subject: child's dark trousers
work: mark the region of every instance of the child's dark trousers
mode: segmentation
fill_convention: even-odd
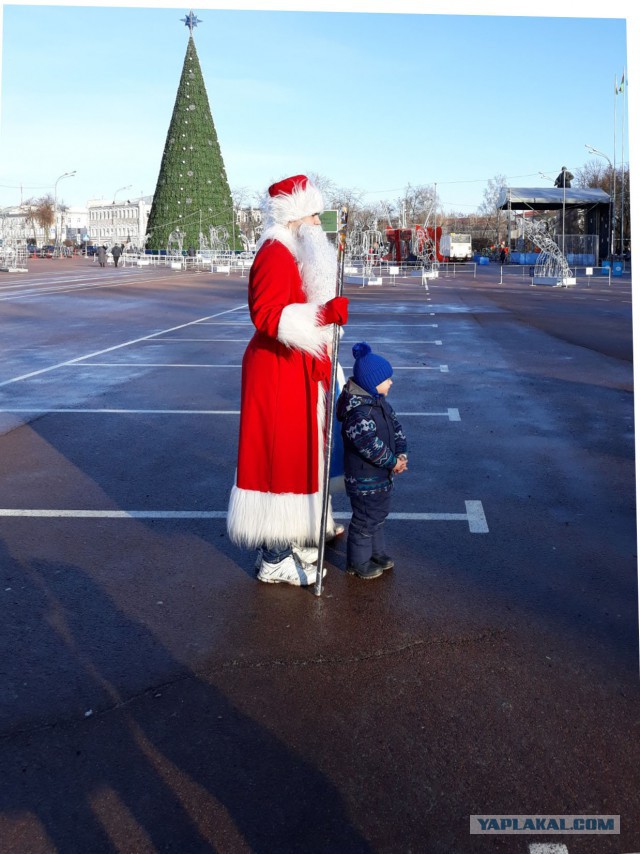
[[[372,494],[349,495],[353,513],[348,533],[347,546],[347,564],[351,566],[358,566],[367,563],[373,555],[381,555],[385,554],[384,523],[389,513],[392,489]]]

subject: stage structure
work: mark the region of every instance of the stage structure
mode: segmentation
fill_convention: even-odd
[[[600,188],[575,189],[570,187],[564,188],[529,188],[503,187],[496,208],[509,212],[509,236],[511,232],[511,212],[516,211],[526,212],[577,211],[582,213],[584,224],[582,235],[566,235],[557,228],[553,239],[557,248],[564,245],[567,251],[565,260],[567,267],[571,265],[600,266],[600,260],[609,257],[611,252],[611,197]],[[511,261],[517,263],[517,253],[510,252]],[[519,263],[536,263],[526,259]]]

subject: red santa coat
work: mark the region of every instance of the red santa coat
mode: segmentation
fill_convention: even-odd
[[[256,331],[245,352],[242,367],[241,411],[237,475],[230,499],[227,526],[230,538],[239,545],[249,547],[294,543],[309,544],[318,542],[322,505],[323,429],[325,406],[323,384],[330,378],[330,364],[326,349],[332,334],[331,326],[323,325],[320,305],[307,300],[295,255],[295,239],[289,229],[276,225],[270,231],[277,239],[265,240],[256,256],[249,277],[249,309]],[[333,520],[329,518],[329,528],[333,529]]]

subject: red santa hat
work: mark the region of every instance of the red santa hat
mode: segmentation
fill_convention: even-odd
[[[268,188],[267,213],[274,222],[285,226],[290,222],[297,220],[309,215],[318,214],[323,211],[324,205],[321,193],[310,181],[305,175],[295,175],[275,183]]]

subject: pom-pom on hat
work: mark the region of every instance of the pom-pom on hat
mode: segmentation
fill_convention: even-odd
[[[300,219],[304,217],[322,212],[324,208],[323,198],[320,192],[305,175],[296,175],[274,183],[268,188],[267,213],[274,222],[285,226],[290,222]]]
[[[393,369],[390,363],[384,358],[373,353],[369,345],[365,342],[361,342],[354,345],[352,351],[355,359],[353,375],[356,383],[362,388],[373,396],[378,394],[376,388],[379,384],[390,378],[393,374]]]

